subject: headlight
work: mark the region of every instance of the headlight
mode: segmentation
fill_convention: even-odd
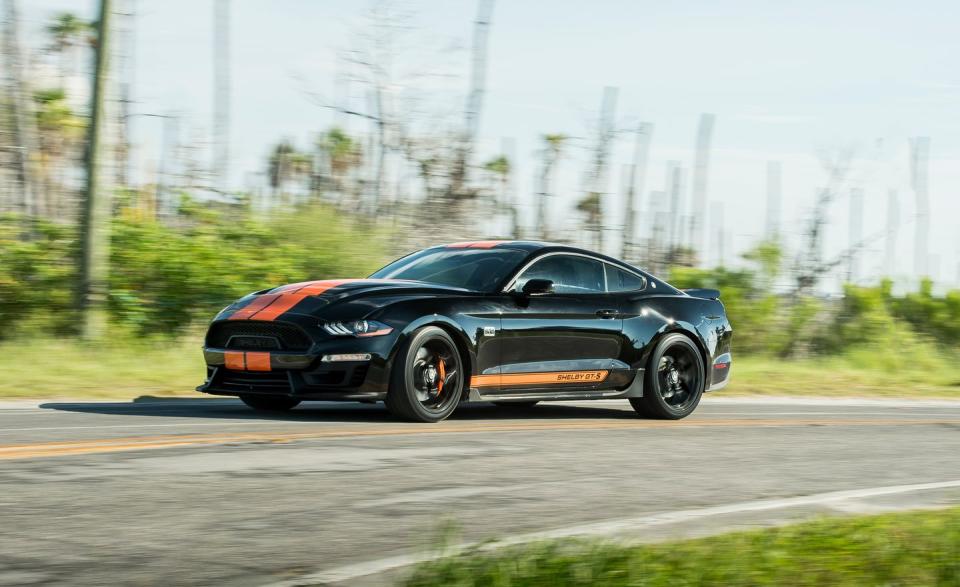
[[[360,337],[382,336],[391,333],[393,328],[385,324],[376,321],[368,320],[361,320],[346,323],[340,322],[323,323],[323,328],[330,334],[338,336],[350,335]]]

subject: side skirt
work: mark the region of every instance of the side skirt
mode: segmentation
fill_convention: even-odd
[[[467,401],[531,400],[546,401],[593,400],[606,399],[622,399],[643,397],[644,369],[638,369],[631,384],[625,388],[620,390],[613,389],[607,390],[569,390],[542,388],[507,393],[497,392],[481,392],[480,388],[470,387]]]

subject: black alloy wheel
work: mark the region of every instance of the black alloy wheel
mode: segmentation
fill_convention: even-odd
[[[416,330],[397,355],[392,369],[390,386],[385,403],[392,414],[407,420],[426,422],[438,422],[448,417],[459,403],[464,387],[464,373],[463,364],[455,343],[449,334],[439,327],[429,326]]]
[[[692,413],[699,403],[705,388],[704,362],[700,351],[690,338],[682,334],[676,333],[665,336],[653,351],[645,376],[643,398],[631,398],[630,403],[638,413],[644,416],[662,419],[681,419]]]

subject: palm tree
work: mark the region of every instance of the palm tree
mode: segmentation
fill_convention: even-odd
[[[347,174],[360,163],[361,155],[358,143],[338,127],[333,127],[318,140],[318,147],[326,156],[334,189],[338,196],[338,202],[343,205]]]
[[[599,236],[602,225],[602,200],[600,192],[588,192],[585,197],[578,202],[577,206],[577,210],[586,214],[585,224],[585,228],[588,233],[593,235],[593,246],[599,249],[600,241]]]
[[[497,200],[498,207],[506,207],[511,219],[511,236],[514,238],[519,238],[519,215],[515,202],[508,202],[508,189],[510,174],[512,169],[509,159],[504,155],[500,155],[484,163],[483,168],[493,176],[499,184]]]
[[[300,178],[309,177],[313,161],[309,154],[299,152],[289,140],[283,140],[274,147],[268,159],[268,178],[275,197],[283,193],[285,188],[290,182]]]
[[[51,51],[59,55],[60,65],[60,87],[65,87],[66,81],[70,74],[70,69],[76,69],[77,59],[77,47],[90,43],[93,30],[91,23],[84,21],[72,13],[63,12],[56,15],[51,23],[46,28],[47,32],[52,38]]]
[[[70,160],[79,161],[79,149],[82,143],[86,126],[85,119],[75,114],[68,103],[64,89],[37,91],[34,96],[34,105],[37,133],[38,158],[42,187],[38,194],[37,206],[41,214],[51,217],[64,217],[69,216],[64,209],[64,187],[61,175],[66,171]]]
[[[547,200],[551,194],[550,185],[553,170],[562,153],[563,148],[568,139],[566,135],[559,133],[542,135],[545,145],[543,151],[543,160],[540,178],[540,188],[537,199],[537,230],[540,240],[549,240],[549,232],[547,224]]]

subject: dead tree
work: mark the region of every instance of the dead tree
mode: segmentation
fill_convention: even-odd
[[[857,245],[863,238],[863,218],[864,196],[863,189],[859,187],[855,187],[850,190],[849,215],[848,249],[852,250],[856,249]],[[859,250],[850,254],[848,259],[846,281],[849,283],[856,283],[859,276],[859,263],[858,265]]]
[[[928,166],[930,146],[930,137],[915,137],[910,140],[910,169],[911,187],[914,193],[916,203],[915,232],[915,252],[914,272],[917,277],[922,278],[928,275],[929,271],[928,263],[929,259],[928,245],[929,239],[929,219]]]
[[[487,62],[487,46],[494,0],[478,0],[478,10],[474,25],[470,89],[468,95],[464,112],[464,125],[450,172],[449,196],[456,198],[462,196],[469,179],[468,175],[470,162],[477,134],[485,89]]]
[[[618,89],[614,87],[605,87],[594,142],[593,152],[586,175],[584,195],[576,208],[586,215],[585,228],[593,237],[593,247],[599,251],[603,250],[604,208],[604,197],[606,189],[608,161],[612,144],[617,132],[615,118]]]
[[[895,277],[897,270],[896,255],[899,226],[900,222],[899,215],[899,203],[897,190],[889,189],[887,196],[886,221],[886,229],[884,253],[884,266],[883,270],[888,277]]]
[[[636,249],[637,241],[636,228],[639,218],[639,204],[638,200],[644,192],[648,155],[653,129],[653,123],[642,122],[637,125],[633,162],[630,166],[628,184],[625,196],[625,212],[621,254],[621,258],[630,261],[636,261],[637,253]]]
[[[780,161],[768,161],[766,165],[766,216],[765,239],[769,241],[776,241],[780,239],[780,234],[782,191],[782,167]]]
[[[100,185],[101,144],[104,122],[104,100],[107,78],[110,34],[111,0],[100,0],[96,54],[92,83],[93,88],[90,110],[91,117],[87,150],[86,186],[81,227],[81,265],[79,295],[79,306],[82,316],[82,335],[89,340],[102,338],[106,327],[107,283],[109,264],[109,227],[111,210],[109,192]]]
[[[556,164],[561,156],[563,148],[567,140],[566,134],[548,134],[543,136],[545,144],[542,153],[543,158],[539,178],[539,189],[537,195],[536,218],[536,231],[537,237],[544,241],[550,240],[550,229],[548,220],[548,201],[552,194],[551,190],[552,178]]]
[[[35,149],[33,133],[32,111],[24,73],[24,58],[21,48],[19,34],[19,17],[17,0],[6,0],[6,25],[4,39],[4,53],[6,58],[7,86],[8,98],[11,110],[12,146],[16,181],[22,194],[16,207],[28,222],[37,214],[36,188],[37,174],[34,169],[31,156]]]
[[[849,172],[852,155],[852,149],[845,148],[832,155],[825,153],[821,155],[821,162],[827,173],[826,185],[819,190],[807,228],[803,236],[804,245],[795,267],[795,281],[793,295],[799,297],[811,294],[822,277],[837,265],[839,261],[824,262],[822,248],[823,232],[827,223],[829,208],[838,195]]]
[[[709,236],[704,229],[707,212],[707,192],[710,152],[710,147],[715,119],[715,115],[708,113],[703,113],[700,117],[697,133],[695,157],[692,175],[689,246],[695,251],[706,251]]]
[[[230,69],[231,64],[230,47],[230,0],[214,0],[214,27],[213,44],[214,66],[213,135],[214,152],[213,163],[214,188],[226,192],[229,184],[230,156],[230,96],[231,92]]]

